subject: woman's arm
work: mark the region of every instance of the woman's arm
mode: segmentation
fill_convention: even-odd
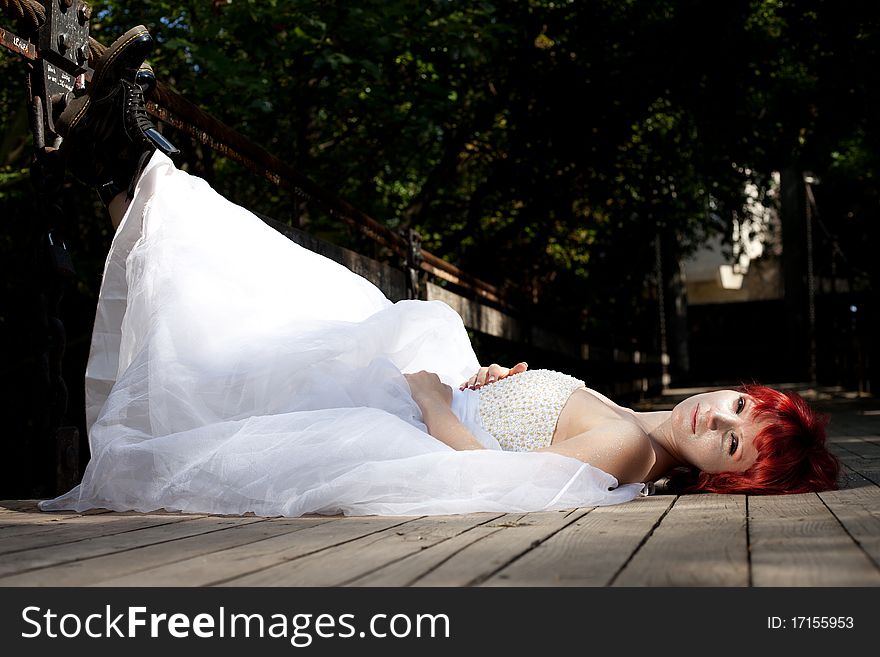
[[[583,461],[614,476],[621,483],[642,483],[654,464],[656,458],[649,439],[632,423],[620,421],[607,423],[559,443],[535,451],[556,453]],[[470,431],[462,425],[451,409],[452,389],[441,382],[436,374],[423,371],[405,375],[413,397],[422,412],[423,419],[431,435],[456,450],[485,449]]]
[[[484,447],[474,435],[460,422],[451,409],[452,389],[441,382],[436,374],[422,371],[414,374],[406,374],[405,377],[410,387],[412,395],[422,412],[423,420],[427,427],[429,434],[456,450],[484,449]]]
[[[423,411],[423,418],[430,435],[456,450],[465,450],[484,449],[484,447],[477,439],[458,419],[449,407],[444,409],[438,407],[427,412]]]

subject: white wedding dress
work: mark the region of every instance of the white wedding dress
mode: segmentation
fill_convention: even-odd
[[[497,449],[457,452],[427,434],[402,372],[433,371],[454,388],[478,369],[478,363],[459,315],[440,301],[388,301],[376,287],[338,264],[298,246],[156,152],[140,180],[134,198],[115,235],[105,266],[86,376],[87,419],[91,456],[81,484],[58,498],[40,503],[43,510],[179,510],[191,512],[296,516],[307,513],[409,515],[493,511],[530,511],[625,502],[640,494],[641,484],[617,485],[615,478],[578,460],[549,453],[508,452]]]

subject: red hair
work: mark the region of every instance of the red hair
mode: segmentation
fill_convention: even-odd
[[[801,396],[792,392],[782,392],[768,387],[756,385],[744,385],[739,390],[754,399],[755,405],[753,416],[755,420],[765,422],[765,426],[757,433],[754,442],[758,454],[756,462],[745,472],[699,473],[695,483],[687,488],[687,492],[774,494],[814,492],[836,489],[840,466],[836,457],[827,450],[825,428],[829,418],[813,410]]]

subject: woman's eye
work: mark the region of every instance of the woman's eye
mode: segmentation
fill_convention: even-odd
[[[737,414],[741,413],[744,408],[745,404],[745,402],[744,397],[739,397],[738,401],[737,402],[737,408],[736,412]]]
[[[736,435],[732,435],[731,437],[731,441],[729,450],[729,454],[732,456],[736,451],[738,446],[738,439]]]

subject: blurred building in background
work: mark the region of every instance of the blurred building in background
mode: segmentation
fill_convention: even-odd
[[[850,281],[833,267],[835,245],[821,223],[812,191],[819,182],[808,175],[789,172],[774,176],[774,184],[763,199],[755,186],[746,188],[750,200],[742,213],[735,215],[730,240],[717,236],[681,263],[686,277],[689,369],[684,379],[671,382],[675,385],[723,385],[747,382],[837,385],[866,392],[864,320],[866,299],[850,290]]]

